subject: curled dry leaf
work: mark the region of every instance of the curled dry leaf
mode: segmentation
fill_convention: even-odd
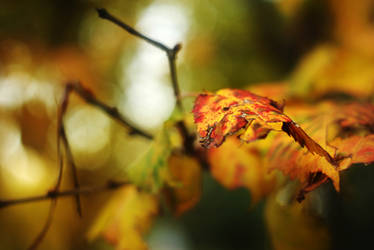
[[[195,101],[193,111],[195,122],[200,137],[200,141],[204,147],[219,146],[224,142],[226,136],[241,132],[240,139],[246,142],[250,142],[258,139],[265,138],[271,130],[282,130],[292,137],[303,147],[305,146],[311,153],[315,153],[325,158],[330,163],[335,165],[335,160],[317,143],[311,138],[293,121],[288,116],[284,114],[282,105],[266,97],[262,97],[245,90],[231,89],[223,89],[213,93],[207,92],[199,95]]]
[[[147,232],[152,223],[153,219],[158,212],[158,198],[155,196],[144,192],[138,191],[135,186],[131,185],[124,188],[116,192],[112,198],[103,209],[88,233],[88,239],[92,240],[101,234],[109,243],[116,246],[116,249],[136,249],[149,249],[143,239],[143,235]]]

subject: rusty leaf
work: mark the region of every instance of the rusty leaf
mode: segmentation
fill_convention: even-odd
[[[208,148],[212,146],[219,147],[224,141],[226,136],[240,133],[240,139],[246,142],[250,142],[259,139],[265,138],[271,130],[284,131],[303,147],[305,146],[311,153],[315,153],[324,157],[330,164],[335,164],[335,160],[322,147],[306,134],[300,126],[283,113],[283,106],[268,98],[262,97],[245,90],[231,89],[223,89],[213,93],[207,92],[199,95],[195,101],[193,111],[195,122],[200,139],[201,145]]]

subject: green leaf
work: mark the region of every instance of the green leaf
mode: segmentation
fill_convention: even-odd
[[[168,174],[168,167],[167,169],[168,160],[172,150],[172,145],[170,139],[169,125],[165,123],[163,127],[157,135],[154,141],[146,153],[136,161],[132,164],[126,168],[126,173],[129,179],[129,181],[140,187],[152,192],[158,192],[162,187],[166,178]]]

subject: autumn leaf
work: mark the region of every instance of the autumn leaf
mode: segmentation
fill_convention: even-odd
[[[303,187],[298,196],[299,201],[303,200],[306,193],[311,191],[329,179],[333,182],[335,188],[339,191],[339,172],[337,168],[329,163],[326,159],[316,155],[309,154],[289,138],[282,136],[277,136],[274,140],[265,160],[267,168],[274,170],[277,169],[281,171],[292,179],[297,179],[302,183]]]
[[[137,189],[134,185],[130,185],[116,192],[110,201],[106,204],[87,234],[88,239],[92,240],[100,235],[113,245],[115,245],[117,249],[125,250],[126,249],[130,250],[135,249],[141,250],[149,249],[143,239],[143,235],[147,232],[151,225],[153,219],[158,212],[158,198],[154,195],[139,191]]]
[[[182,214],[190,209],[195,206],[200,199],[202,190],[202,177],[201,168],[199,162],[193,157],[181,154],[172,154],[168,161],[169,177],[167,183],[166,190],[165,188],[166,197],[174,212],[178,216]]]
[[[130,182],[133,183],[142,188],[154,192],[158,192],[163,186],[166,179],[168,175],[168,159],[171,153],[172,149],[169,132],[167,126],[164,126],[154,140],[144,155],[135,162],[129,166],[125,167],[126,175]]]
[[[195,101],[195,105],[193,111],[195,122],[200,139],[200,141],[204,147],[219,146],[223,143],[226,137],[240,132],[240,139],[246,142],[250,142],[259,139],[265,138],[271,130],[284,131],[303,147],[305,146],[311,153],[315,153],[326,158],[329,163],[335,164],[334,159],[317,143],[311,138],[290,118],[282,112],[283,108],[280,104],[266,97],[262,97],[245,90],[231,89],[223,89],[213,93],[208,92],[199,95]]]
[[[336,166],[331,165],[326,159],[315,155],[308,154],[298,146],[293,143],[290,139],[283,136],[276,136],[273,141],[266,158],[266,164],[269,169],[277,169],[281,171],[292,179],[298,179],[303,185],[303,187],[298,195],[298,200],[304,199],[304,195],[329,180],[331,180],[336,190],[339,191],[339,172],[348,168],[353,164],[362,163],[367,164],[374,161],[374,106],[370,104],[362,104],[358,103],[346,104],[322,103],[312,108],[293,107],[295,111],[290,110],[291,113],[297,113],[302,114],[304,120],[301,124],[305,127],[306,131],[318,142],[325,147],[328,152],[333,155],[336,160]]]
[[[267,169],[264,167],[263,156],[259,149],[253,144],[249,144],[243,143],[235,137],[229,137],[223,145],[217,148],[212,148],[208,150],[207,156],[212,176],[224,186],[229,189],[233,189],[241,187],[247,188],[251,193],[252,201],[257,202],[274,188],[275,184],[274,175],[269,174]]]
[[[141,158],[125,168],[125,172],[126,176],[130,182],[135,184],[143,189],[156,193],[160,191],[164,186],[165,182],[170,182],[170,171],[174,170],[169,167],[170,161],[169,159],[174,151],[181,151],[183,147],[183,139],[178,129],[177,123],[186,118],[185,117],[181,110],[177,106],[167,121],[165,121],[162,127],[155,137],[149,148]]]

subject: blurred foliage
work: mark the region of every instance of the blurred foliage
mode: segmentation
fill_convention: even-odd
[[[164,121],[171,115],[175,101],[171,89],[165,56],[106,21],[98,18],[94,8],[104,7],[131,25],[170,46],[182,41],[183,47],[177,62],[180,87],[187,97],[183,99],[185,110],[191,110],[193,98],[187,96],[192,92],[225,88],[245,88],[278,101],[291,100],[297,106],[300,99],[311,103],[328,98],[345,102],[350,100],[373,101],[374,81],[373,16],[374,2],[370,0],[355,1],[321,0],[258,0],[244,1],[155,0],[133,1],[107,0],[69,1],[55,0],[16,1],[2,0],[0,12],[0,195],[2,199],[17,198],[46,193],[54,184],[58,171],[56,152],[56,111],[66,81],[79,79],[103,101],[119,108],[132,123],[155,134],[162,133]],[[242,148],[221,160],[212,155],[213,175],[218,182],[206,173],[202,174],[201,165],[195,158],[180,155],[181,139],[171,135],[168,139],[173,147],[166,149],[171,158],[161,153],[165,174],[166,184],[162,186],[162,198],[131,187],[112,193],[100,193],[82,196],[84,218],[77,216],[72,198],[59,198],[56,214],[51,229],[39,249],[114,249],[102,240],[92,238],[101,233],[108,241],[144,247],[146,243],[152,249],[291,249],[288,244],[297,237],[294,248],[304,239],[312,249],[345,249],[360,248],[370,241],[374,223],[372,189],[373,168],[351,168],[341,174],[341,193],[336,194],[330,183],[313,192],[301,206],[288,201],[295,188],[291,184],[281,187],[266,200],[251,205],[275,186],[271,179],[260,179],[249,172],[243,176],[246,183],[232,182],[234,167],[225,174],[215,172],[227,158],[234,157],[241,161]],[[79,180],[82,186],[95,186],[123,176],[125,167],[140,161],[152,145],[144,138],[128,135],[124,128],[78,98],[72,97],[65,120],[68,136],[78,167]],[[25,249],[40,230],[47,214],[48,202],[40,202],[0,209],[0,249]],[[67,168],[62,189],[72,188],[71,174]],[[248,146],[252,153],[243,157],[255,158],[264,151],[254,151]],[[266,82],[269,88],[262,88],[258,82]],[[152,217],[157,210],[161,215],[156,219]],[[148,152],[151,162],[156,155]],[[222,186],[238,188],[234,190],[227,190]],[[280,82],[288,81],[290,89]],[[152,170],[152,165],[142,164]],[[121,228],[115,227],[120,220]],[[148,227],[153,220],[154,227]]]

